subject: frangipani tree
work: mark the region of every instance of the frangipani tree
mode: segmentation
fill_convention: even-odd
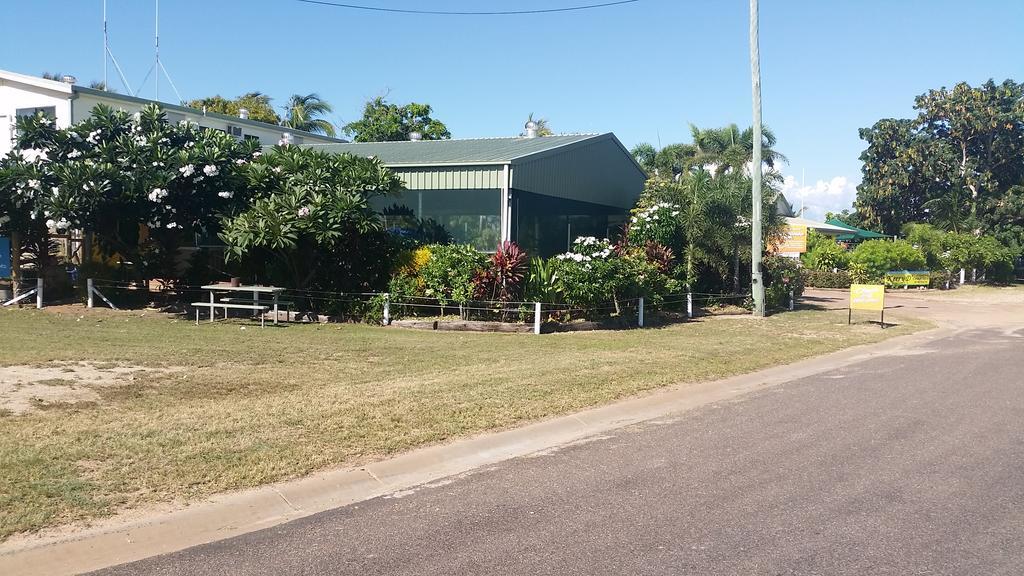
[[[140,264],[139,271],[157,263],[149,254],[169,254],[187,235],[211,232],[223,215],[236,211],[247,200],[239,170],[260,153],[256,143],[236,140],[228,134],[188,123],[170,124],[159,107],[153,104],[134,114],[98,105],[90,118],[65,129],[57,129],[50,118],[40,115],[19,120],[17,150],[0,162],[5,195],[11,195],[7,202],[18,207],[18,222],[42,222],[50,230],[82,229],[94,233],[103,248]]]
[[[275,149],[244,168],[245,186],[252,194],[252,204],[237,214],[223,218],[221,238],[228,247],[227,259],[240,262],[266,261],[267,255],[273,264],[259,270],[265,277],[276,278],[293,288],[352,289],[351,278],[359,278],[372,283],[368,269],[380,268],[385,284],[390,271],[386,252],[393,239],[384,229],[380,216],[370,207],[369,201],[372,197],[396,193],[401,189],[401,181],[378,160],[345,154],[337,155],[295,146],[282,146]]]

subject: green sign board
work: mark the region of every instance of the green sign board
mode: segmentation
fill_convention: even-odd
[[[926,270],[899,270],[887,272],[884,279],[885,284],[891,286],[928,286],[930,283],[930,271]]]

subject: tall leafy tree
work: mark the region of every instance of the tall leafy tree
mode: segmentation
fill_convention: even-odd
[[[202,109],[212,112],[234,116],[238,115],[241,109],[248,109],[249,119],[272,124],[280,124],[282,120],[271,104],[271,98],[267,95],[256,91],[244,94],[234,99],[229,100],[217,95],[210,97],[191,100],[185,104],[191,108]]]
[[[286,117],[281,123],[282,125],[296,130],[327,135],[332,137],[336,135],[335,126],[322,117],[332,112],[333,108],[329,103],[322,99],[315,93],[304,95],[293,95],[286,106]]]
[[[916,118],[907,120],[883,119],[870,128],[861,130],[861,137],[869,144],[860,159],[864,162],[862,183],[858,188],[857,207],[866,224],[895,235],[906,222],[929,222],[948,230],[969,232],[976,235],[991,233],[1008,245],[1019,247],[1024,243],[1024,218],[1019,190],[1024,183],[1024,85],[1008,80],[998,84],[990,80],[978,87],[961,82],[951,89],[932,90],[915,98]]]
[[[418,132],[424,140],[439,140],[451,138],[451,134],[444,123],[431,117],[432,109],[430,105],[413,103],[400,106],[386,101],[383,97],[376,97],[365,104],[362,119],[344,125],[344,132],[357,142],[403,141],[409,139],[411,133]]]

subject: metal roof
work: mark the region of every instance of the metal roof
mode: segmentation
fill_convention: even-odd
[[[335,153],[348,153],[360,156],[374,156],[390,166],[404,166],[504,164],[528,157],[532,157],[585,141],[615,138],[610,134],[590,134],[556,135],[531,138],[521,137],[440,140],[329,144],[305,144],[304,146]]]
[[[182,112],[225,121],[234,124],[245,125],[283,132],[288,132],[297,136],[318,138],[343,143],[347,141],[317,133],[312,133],[283,126],[250,119],[245,119],[235,116],[211,112],[205,112],[200,109],[111,92],[74,85],[73,88],[74,92],[92,95],[101,98],[134,103],[143,105],[156,103],[162,109]]]

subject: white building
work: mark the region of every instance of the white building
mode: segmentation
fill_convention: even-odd
[[[75,85],[74,77],[65,77],[65,81],[57,81],[0,70],[0,156],[6,155],[13,146],[17,117],[31,115],[41,110],[55,119],[58,127],[64,128],[89,117],[93,108],[101,103],[117,109],[135,113],[148,104],[157,103],[165,112],[169,122],[185,120],[197,123],[201,126],[227,132],[239,138],[258,139],[263,146],[277,144],[286,132],[291,134],[291,141],[296,144],[327,143],[342,143],[346,141],[317,134],[298,131],[267,123],[194,109]]]

